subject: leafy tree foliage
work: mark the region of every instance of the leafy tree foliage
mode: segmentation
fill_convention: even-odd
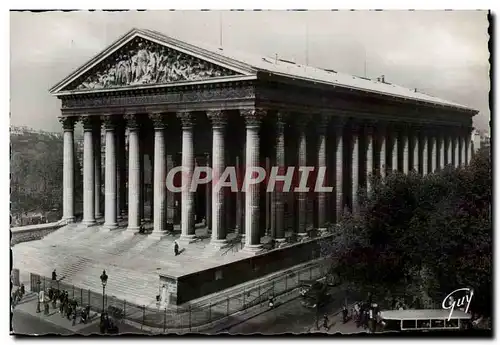
[[[355,233],[357,238],[335,254],[332,269],[336,274],[382,298],[386,295],[407,297],[407,305],[422,308],[439,307],[444,297],[457,288],[468,287],[475,289],[471,309],[490,316],[492,277],[491,263],[492,257],[491,190],[492,185],[489,149],[477,151],[469,166],[458,168],[448,167],[441,171],[423,177],[415,173],[406,175],[395,172],[390,174],[383,180],[373,179],[373,190],[363,200],[363,206],[359,217],[347,217],[340,226],[346,238],[353,238],[353,227],[358,229]]]
[[[62,190],[63,168],[63,141],[61,136],[27,131],[11,137],[11,166],[10,170],[11,214],[15,217],[22,217],[28,213],[33,212],[45,214],[55,208],[60,212],[62,211]],[[81,180],[79,162],[75,160],[76,165],[75,186]],[[76,203],[81,197],[81,193],[76,193]]]

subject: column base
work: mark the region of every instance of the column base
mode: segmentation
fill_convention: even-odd
[[[287,243],[286,238],[278,238],[274,240],[275,242],[275,248],[281,248],[287,245]]]
[[[318,235],[321,237],[325,236],[329,234],[329,229],[327,228],[318,228],[317,231]]]
[[[88,226],[86,227],[93,226],[96,224],[96,220],[92,220],[93,219],[89,220],[82,220],[82,223],[80,223],[84,226]]]
[[[196,238],[196,236],[194,234],[190,235],[186,235],[182,234],[178,240],[178,242],[183,244],[187,244],[195,242]]]
[[[223,247],[227,244],[227,240],[225,239],[211,239],[210,244],[213,247],[217,249],[221,249]]]
[[[72,217],[63,218],[62,221],[66,223],[65,224],[75,223],[75,219],[76,219],[74,216]]]
[[[303,242],[309,239],[309,234],[307,233],[299,233],[298,232],[297,237],[298,242]]]
[[[124,234],[128,234],[133,235],[141,230],[140,229],[139,227],[130,227],[130,226],[122,233]]]
[[[256,254],[262,250],[262,244],[257,244],[253,245],[245,245],[242,250],[243,252],[247,253]]]
[[[154,231],[150,233],[148,237],[150,237],[156,239],[160,239],[167,234],[164,230],[152,230]]]
[[[98,213],[100,214],[95,214],[95,218],[98,219],[105,217],[103,216],[105,215]]]
[[[106,223],[102,226],[106,229],[111,230],[118,228],[118,224],[117,223],[113,223],[107,224]]]

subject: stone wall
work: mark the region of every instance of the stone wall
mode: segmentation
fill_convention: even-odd
[[[41,238],[65,225],[63,222],[59,221],[60,222],[42,224],[11,228],[11,247],[19,243],[41,239]]]
[[[194,299],[202,297],[269,274],[282,270],[319,258],[320,254],[318,239],[312,240],[290,246],[269,251],[263,254],[234,262],[207,270],[190,274],[177,278],[177,293],[175,297],[173,291],[170,296],[170,303],[179,305]],[[167,277],[161,277],[159,281],[167,280]]]

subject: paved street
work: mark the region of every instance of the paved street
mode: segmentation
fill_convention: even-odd
[[[275,335],[285,333],[304,333],[315,329],[316,315],[316,310],[306,308],[301,304],[302,298],[297,298],[287,303],[279,305],[274,309],[270,310],[244,322],[231,327],[225,331],[231,334],[251,334],[256,333],[270,335]],[[333,288],[332,295],[333,302],[326,307],[326,312],[329,314],[332,321],[337,318],[332,316],[341,308],[345,294],[343,290],[337,289],[336,292]],[[344,330],[344,327],[340,328],[339,324],[335,323],[337,328],[333,327],[330,329],[329,333],[335,332],[335,329]],[[320,313],[322,317],[324,312]]]
[[[14,310],[12,321],[12,330],[15,334],[24,335],[43,335],[50,334],[69,335],[74,333],[63,327],[58,326],[43,319],[39,317],[33,316],[18,310]]]

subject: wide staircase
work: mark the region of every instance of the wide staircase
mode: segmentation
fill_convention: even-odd
[[[39,240],[17,244],[13,248],[13,266],[23,274],[28,272],[50,277],[53,270],[57,270],[58,278],[63,278],[62,282],[79,288],[92,290],[98,293],[102,291],[100,276],[104,268],[109,277],[105,294],[140,305],[152,305],[155,301],[155,297],[159,292],[159,273],[166,273],[176,276],[220,265],[244,257],[237,246],[229,251],[224,250],[214,251],[203,229],[198,229],[199,240],[186,246],[184,252],[178,256],[173,256],[173,242],[179,236],[164,236],[160,238],[148,235],[132,234],[126,231],[124,223],[116,230],[108,230],[99,225],[89,228],[78,223],[67,225]]]

